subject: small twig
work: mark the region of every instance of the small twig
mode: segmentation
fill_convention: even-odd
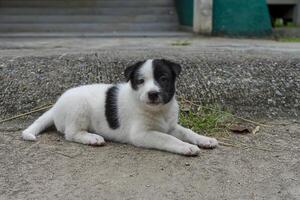
[[[269,122],[269,124],[274,125],[278,125],[287,126],[293,124],[300,124],[300,121],[292,121],[294,122],[284,123],[279,123],[273,122]]]
[[[236,116],[232,114],[231,115],[236,118],[244,121],[249,122],[256,125],[266,127],[274,127],[272,125],[268,125],[264,124],[251,120],[237,116]]]
[[[14,119],[29,115],[33,113],[39,112],[40,111],[45,110],[52,107],[52,104],[47,106],[41,107],[40,107],[31,111],[21,114],[5,119],[0,121],[0,123],[6,122]]]
[[[237,142],[237,143],[245,148],[250,148],[259,150],[268,151],[276,151],[274,150],[269,149],[256,146],[250,146],[242,142]]]
[[[262,124],[258,122],[248,119],[238,116],[235,115],[228,112],[223,111],[212,108],[205,106],[197,104],[182,97],[181,98],[182,100],[196,106],[201,107],[212,110],[214,111],[223,113],[231,115],[233,117],[247,122],[261,126],[268,127],[273,127],[270,125]]]
[[[237,142],[238,144],[227,143],[222,141],[219,141],[219,144],[223,146],[228,146],[233,147],[242,148],[242,147],[247,149],[248,148],[256,149],[257,150],[268,151],[272,152],[270,151],[276,151],[274,150],[273,150],[265,148],[254,146],[250,146],[245,144],[241,142]],[[228,139],[222,138],[223,139],[227,140]]]
[[[4,128],[0,127],[0,132],[14,132],[22,130],[24,128],[19,127],[15,128],[8,127],[10,128]]]
[[[234,147],[240,148],[238,147],[241,147],[236,145],[223,142],[220,142],[219,140],[219,144],[223,146]]]
[[[256,146],[252,146],[244,145],[244,148],[252,148],[253,149],[265,151],[273,152],[276,150],[273,150],[265,148],[258,147]]]
[[[49,150],[50,149],[43,149],[49,152],[58,154],[69,158],[74,158],[78,155],[72,156],[68,155],[61,152]]]

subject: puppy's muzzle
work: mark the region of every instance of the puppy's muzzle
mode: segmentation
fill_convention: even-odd
[[[160,93],[156,91],[149,91],[148,94],[148,99],[149,99],[151,103],[159,103],[159,97]]]

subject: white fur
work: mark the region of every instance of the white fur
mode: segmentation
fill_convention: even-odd
[[[138,97],[142,103],[146,104],[149,101],[148,96],[148,92],[150,91],[154,91],[159,92],[159,88],[155,83],[152,70],[152,60],[147,60],[141,69],[140,72],[144,76],[142,77],[145,81],[144,84],[141,86],[137,92]]]
[[[68,90],[61,96],[53,107],[34,122],[33,124],[23,131],[22,136],[24,140],[36,140],[36,136],[47,127],[54,124],[59,132],[64,133],[66,139],[72,141],[85,144],[96,145],[104,145],[104,139],[124,143],[126,143],[141,147],[158,149],[185,155],[197,155],[200,151],[198,146],[210,148],[214,147],[218,144],[216,139],[199,135],[177,124],[178,120],[178,105],[175,96],[169,103],[162,105],[162,104],[154,106],[147,105],[147,92],[153,90],[160,90],[154,83],[154,79],[151,70],[152,60],[148,60],[143,66],[141,70],[146,77],[143,86],[136,91],[132,89],[129,82],[117,85],[119,89],[118,100],[118,114],[120,127],[114,130],[109,127],[105,115],[105,101],[107,89],[113,85],[106,84],[98,84],[82,86]]]

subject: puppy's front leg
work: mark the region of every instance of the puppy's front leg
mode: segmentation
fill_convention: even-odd
[[[153,131],[148,131],[146,132],[138,133],[134,133],[131,138],[132,138],[132,144],[136,146],[148,148],[157,149],[185,155],[190,156],[199,154],[200,150],[196,145],[193,145],[182,141],[172,136],[161,132]]]
[[[176,137],[181,140],[197,145],[203,148],[215,148],[218,144],[217,140],[214,138],[212,138],[201,135],[198,134],[189,129],[183,127],[177,124],[174,130],[171,131],[170,134]]]

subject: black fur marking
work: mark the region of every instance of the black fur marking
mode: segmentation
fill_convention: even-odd
[[[157,59],[153,60],[153,70],[155,82],[159,85],[160,89],[160,94],[164,104],[168,103],[173,97],[175,93],[175,83],[176,77],[180,74],[181,70],[181,66],[180,65],[164,59]]]
[[[120,125],[118,115],[118,101],[117,103],[118,90],[119,90],[117,86],[112,86],[114,87],[109,88],[106,93],[105,109],[105,113],[106,119],[110,128],[112,129],[116,129],[120,127]]]
[[[124,73],[125,75],[126,80],[127,82],[130,81],[131,85],[131,87],[135,90],[139,89],[138,88],[139,82],[139,76],[138,72],[140,68],[145,62],[146,61],[140,61],[138,62],[133,65],[126,68]]]

